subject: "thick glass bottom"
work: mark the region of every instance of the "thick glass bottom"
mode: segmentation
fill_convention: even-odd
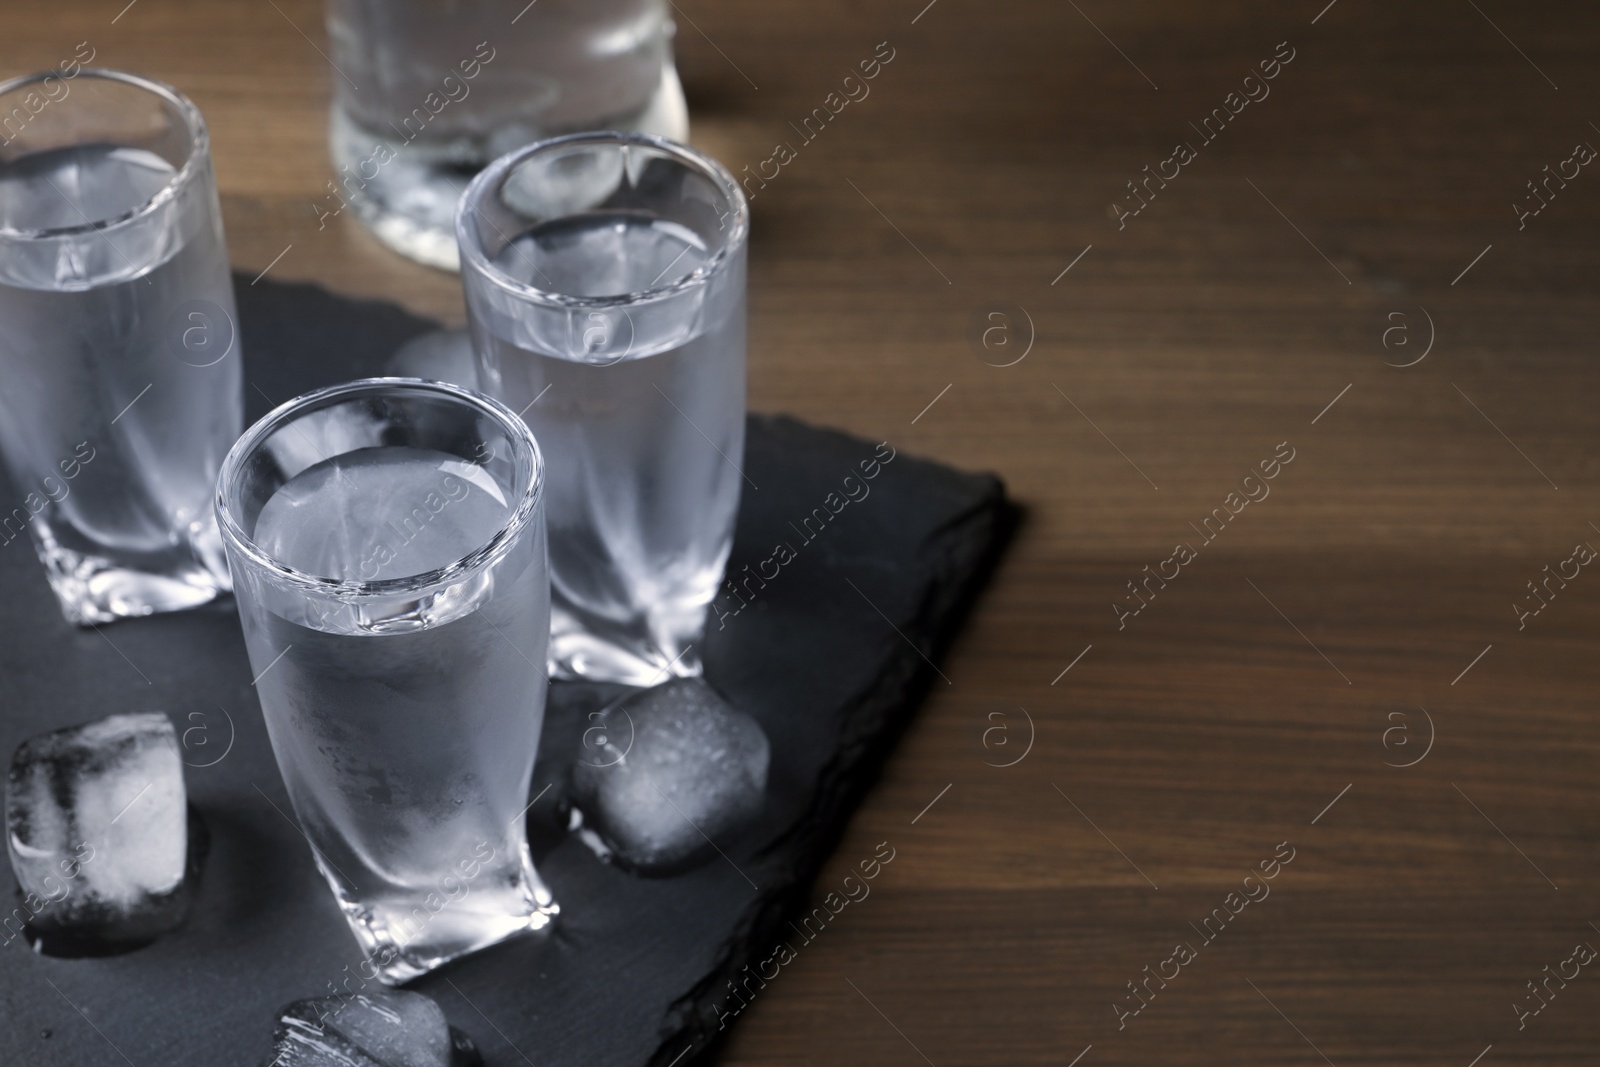
[[[335,105],[330,120],[331,155],[339,186],[338,198],[328,197],[326,212],[342,211],[341,202],[347,202],[354,214],[382,242],[406,257],[442,270],[459,271],[459,260],[454,225],[457,203],[475,174],[492,160],[485,158],[463,158],[463,153],[450,147],[428,150],[417,144],[395,147],[392,131],[367,131],[351,120]],[[594,128],[649,133],[681,141],[688,135],[687,107],[674,65],[663,67],[661,84],[646,106],[634,114],[598,119]],[[395,155],[379,166],[372,161],[377,144],[388,144]],[[551,130],[551,136],[578,130]],[[511,150],[521,145],[504,145],[500,150]]]
[[[447,885],[412,894],[391,893],[375,900],[356,900],[347,893],[343,879],[327,868],[319,852],[315,857],[377,978],[387,985],[399,985],[428,973],[450,961],[518,935],[547,928],[561,910],[538,875],[524,847],[520,866],[508,873],[485,873],[475,881],[458,881],[459,897]]]
[[[635,620],[631,625],[601,618],[574,608],[556,593],[552,602],[549,673],[552,678],[619,683],[639,687],[652,687],[675,677],[700,677],[704,671],[698,646],[704,630],[705,606],[699,606],[684,612]]]
[[[198,607],[232,591],[230,575],[218,541],[214,522],[191,532],[191,538],[162,553],[140,553],[133,557],[114,559],[104,555],[73,550],[61,544],[46,525],[36,518],[29,531],[66,620],[80,627]]]

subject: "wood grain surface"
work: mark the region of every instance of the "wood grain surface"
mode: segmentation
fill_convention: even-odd
[[[750,402],[1004,478],[1029,518],[923,712],[845,837],[818,895],[888,840],[896,860],[743,1011],[718,1059],[744,1064],[1591,1064],[1600,1052],[1600,966],[1579,966],[1574,946],[1599,944],[1600,575],[1569,561],[1582,542],[1600,546],[1596,343],[1600,170],[1539,187],[1581,143],[1600,145],[1599,8],[1581,2],[1024,0],[679,0],[677,45],[697,143],[743,175],[787,142],[796,155],[753,199]],[[234,265],[462,320],[458,280],[393,256],[346,218],[320,231],[312,204],[324,191],[330,69],[314,0],[135,0],[9,5],[0,39],[4,73],[49,67],[89,40],[99,63],[169,80],[208,116]],[[883,42],[895,58],[810,144],[792,128]],[[1294,856],[1269,883],[1245,877],[1277,851]],[[1271,81],[1244,81],[1265,60],[1293,53]],[[1245,476],[1292,450],[1271,481]]]

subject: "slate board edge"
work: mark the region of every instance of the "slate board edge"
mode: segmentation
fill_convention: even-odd
[[[716,966],[669,1009],[660,1043],[648,1067],[668,1067],[706,1060],[720,1048],[729,1028],[720,1026],[717,1009],[729,981],[775,946],[784,923],[804,910],[822,867],[834,853],[856,808],[879,778],[882,768],[937,678],[934,668],[911,648],[903,646],[903,653],[864,690],[840,710],[847,723],[838,752],[824,771],[809,809],[797,824],[763,851],[774,852],[795,838],[811,839],[803,848],[804,858],[784,887],[754,902],[739,918],[718,952]],[[906,634],[937,664],[957,637],[1025,517],[1025,512],[1005,495],[1004,483],[995,475],[982,475],[993,483],[984,497],[931,541],[943,580],[933,583],[915,624]],[[981,546],[976,561],[964,564],[961,547]],[[876,707],[882,709],[876,717],[862,714]]]

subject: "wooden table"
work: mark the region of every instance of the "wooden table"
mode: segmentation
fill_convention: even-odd
[[[1594,1063],[1600,1044],[1600,969],[1568,961],[1579,943],[1600,946],[1598,577],[1571,559],[1580,542],[1600,546],[1595,341],[1600,175],[1568,162],[1577,143],[1599,144],[1594,5],[1296,0],[1291,3],[1070,2],[681,0],[678,45],[698,143],[743,175],[788,142],[797,154],[754,198],[750,402],[1004,477],[1029,518],[922,714],[847,834],[820,891],[888,840],[897,856],[881,877],[753,1001],[721,1054],[723,1064],[1409,1064]],[[458,281],[392,256],[347,220],[319,231],[312,203],[325,191],[328,69],[315,0],[136,0],[97,0],[10,12],[0,39],[0,67],[12,73],[54,64],[88,39],[101,63],[164,78],[193,96],[209,119],[234,264],[462,320]],[[811,144],[792,129],[885,40],[895,57]],[[1528,186],[1546,167],[1578,176],[1550,183],[1538,215]],[[1294,857],[1269,883],[1245,877],[1277,851]],[[1294,56],[1270,81],[1244,79],[1277,53]],[[1577,971],[1536,1002],[1525,982]],[[1562,569],[1538,614],[1528,585]],[[1292,449],[1270,482],[1245,475]],[[514,1061],[483,1033],[494,1063]]]

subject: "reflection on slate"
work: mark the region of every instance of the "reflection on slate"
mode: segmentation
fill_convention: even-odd
[[[638,877],[603,863],[566,827],[569,767],[582,751],[587,718],[621,693],[616,687],[558,684],[552,693],[528,820],[537,862],[563,909],[553,931],[504,943],[411,984],[439,1002],[452,1024],[473,1037],[490,1067],[667,1064],[714,1041],[729,982],[746,964],[766,958],[923,691],[940,681],[932,666],[1001,548],[1014,519],[997,478],[962,473],[789,419],[753,416],[743,469],[758,489],[746,489],[729,570],[740,596],[722,598],[704,644],[707,678],[732,703],[757,719],[772,743],[768,784],[760,817],[698,867],[669,877]],[[0,755],[34,733],[118,711],[165,711],[180,732],[190,800],[204,815],[212,843],[198,899],[184,927],[129,955],[85,961],[36,956],[8,922],[0,937],[0,1061],[43,1067],[133,1063],[204,1067],[255,1064],[268,1052],[279,1007],[295,1000],[361,987],[360,953],[294,824],[264,729],[232,604],[81,631],[63,622],[29,543],[22,539],[0,546],[0,667],[7,684]],[[346,300],[312,287],[238,281],[249,421],[308,389],[378,372],[396,347],[434,325],[388,305]],[[0,480],[0,512],[24,492]],[[877,465],[875,478],[862,480],[862,461]]]

